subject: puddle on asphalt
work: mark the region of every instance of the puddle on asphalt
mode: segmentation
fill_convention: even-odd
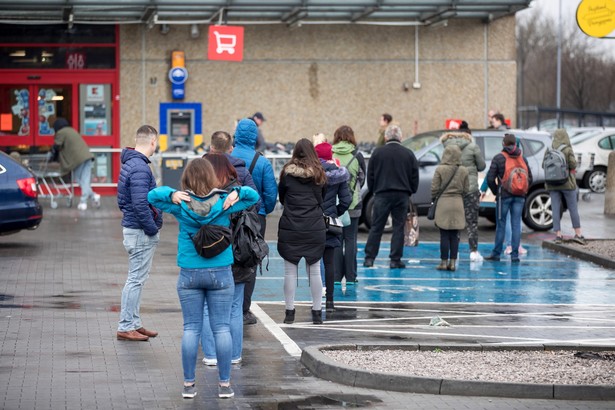
[[[302,399],[279,402],[276,407],[259,406],[255,407],[256,409],[263,410],[274,408],[280,410],[291,410],[313,408],[323,406],[349,408],[363,408],[370,407],[377,403],[381,403],[382,401],[376,397],[367,395],[333,394],[328,395],[310,396]]]

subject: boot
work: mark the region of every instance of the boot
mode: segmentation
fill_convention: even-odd
[[[448,270],[447,262],[449,262],[445,259],[441,259],[441,260],[440,264],[435,268],[438,270]]]
[[[285,316],[284,323],[286,324],[290,324],[294,323],[295,317],[295,309],[291,309],[293,310],[285,310]]]
[[[335,311],[334,304],[333,300],[326,300],[326,312],[329,313],[333,312]]]
[[[321,324],[323,323],[322,318],[322,309],[318,310],[312,310],[314,309],[311,310],[312,316],[313,324]]]
[[[450,271],[456,271],[456,259],[451,259],[449,262],[447,269]]]

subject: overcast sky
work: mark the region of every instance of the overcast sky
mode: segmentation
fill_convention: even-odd
[[[522,19],[532,13],[544,13],[546,17],[551,19],[556,23],[559,18],[559,8],[560,0],[534,0],[531,4],[529,8],[517,13],[517,18]],[[587,37],[578,27],[576,20],[576,9],[582,0],[561,0],[562,10],[562,21],[565,28],[573,28],[577,31],[579,35]],[[615,60],[615,38],[608,39],[604,38],[591,38],[590,36],[589,40],[591,44],[606,52]],[[608,36],[615,37],[615,30]]]

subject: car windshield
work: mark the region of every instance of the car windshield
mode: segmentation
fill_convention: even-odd
[[[416,153],[416,152],[429,145],[434,141],[439,139],[440,137],[445,131],[433,131],[431,132],[421,133],[407,139],[402,142],[402,145]]]
[[[595,131],[589,131],[579,134],[575,136],[570,139],[571,144],[577,144],[585,141],[595,136],[601,132],[602,131],[597,131],[593,130]]]

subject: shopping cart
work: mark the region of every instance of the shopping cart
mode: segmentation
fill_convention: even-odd
[[[216,39],[217,48],[216,46],[216,53],[220,54],[224,51],[228,52],[231,55],[235,53],[235,49],[237,37],[235,34],[222,34],[217,31],[213,31]]]
[[[57,200],[65,197],[68,208],[72,207],[74,194],[74,190],[72,172],[62,175],[60,168],[60,164],[55,162],[51,162],[51,156],[47,155],[31,155],[24,161],[36,177],[39,185],[39,198],[50,198],[50,205],[52,209],[58,208],[58,204]]]

